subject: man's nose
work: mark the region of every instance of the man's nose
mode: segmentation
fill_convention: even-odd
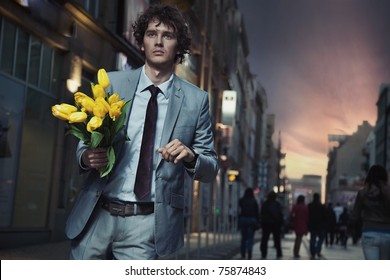
[[[163,39],[162,35],[158,35],[157,37],[156,35],[156,40],[155,44],[161,46],[163,45]]]

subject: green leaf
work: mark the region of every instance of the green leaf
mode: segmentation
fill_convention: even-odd
[[[70,134],[74,136],[80,140],[84,142],[87,142],[89,139],[90,138],[86,136],[83,131],[80,130],[80,129],[73,125],[70,125],[68,130],[65,135],[69,135]]]
[[[103,129],[104,138],[105,142],[105,146],[109,146],[113,143],[110,142],[112,142],[110,130],[109,128],[105,126],[106,127],[101,128]]]
[[[101,133],[96,131],[93,131],[91,134],[91,142],[90,146],[92,149],[96,149],[99,145],[104,136],[105,135]]]
[[[124,126],[126,119],[126,112],[128,111],[128,107],[129,107],[131,103],[131,99],[129,102],[128,100],[122,108],[122,114],[118,117],[114,123],[115,123],[115,134]]]
[[[107,152],[109,162],[108,163],[105,169],[103,169],[100,173],[100,177],[102,178],[108,175],[110,175],[109,174],[114,166],[115,162],[115,152],[113,147],[111,146],[109,146]]]

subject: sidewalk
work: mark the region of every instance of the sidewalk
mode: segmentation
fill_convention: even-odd
[[[316,258],[316,260],[364,260],[364,258],[360,243],[360,242],[354,246],[349,238],[347,248],[343,248],[341,245],[335,245],[327,247],[323,245],[320,258]],[[293,249],[295,236],[293,233],[289,233],[284,236],[281,242],[283,257],[280,259],[285,260],[310,260],[311,255],[309,249],[310,235],[304,236],[302,242],[300,250],[300,258],[298,259],[294,258],[293,253]],[[276,260],[276,251],[273,246],[272,234],[268,244],[268,253],[267,260]],[[261,259],[260,246],[260,242],[255,242],[253,249],[253,255],[252,259]],[[237,260],[241,259],[241,254],[237,253],[232,259],[236,259]],[[259,232],[255,235],[260,236],[262,235]]]
[[[240,237],[238,233],[227,237],[215,236],[211,233],[207,236],[204,232],[199,237],[196,233],[192,233],[189,240],[185,240],[185,247],[180,250],[176,253],[160,259],[167,260],[184,260],[188,259],[197,260],[241,260],[240,249]],[[64,242],[50,243],[12,249],[0,250],[0,260],[67,260],[69,256],[70,241],[62,241]],[[339,245],[334,245],[330,247],[323,246],[320,260],[362,260],[364,259],[360,243],[353,245],[350,239],[346,249]],[[283,260],[296,260],[293,256],[293,246],[295,237],[293,233],[287,233],[282,240]],[[310,260],[309,243],[309,234],[303,238],[300,253],[301,257],[300,260]],[[255,238],[255,243],[253,249],[253,255],[252,259],[261,259],[260,249],[260,244],[261,232],[257,232]],[[273,247],[272,235],[267,246],[269,246],[267,260],[276,260],[276,251]]]
[[[64,241],[60,242],[46,243],[42,244],[29,246],[17,248],[0,250],[0,259],[3,260],[65,260],[69,259],[69,255],[70,241]]]
[[[203,231],[198,237],[198,233],[191,233],[189,239],[185,238],[185,246],[176,253],[160,259],[171,260],[176,260],[197,259],[201,260],[208,259],[213,259],[217,260],[230,259],[239,252],[239,243],[240,238],[239,233],[222,235],[210,233],[207,236]],[[36,245],[17,248],[0,250],[0,260],[69,260],[70,241],[59,242],[47,243]]]

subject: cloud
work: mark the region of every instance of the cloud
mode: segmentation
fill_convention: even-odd
[[[386,35],[390,20],[386,11],[390,10],[390,1],[379,0],[373,4],[367,0],[341,1],[320,0],[272,1],[261,0],[255,1],[241,0],[237,3],[244,14],[250,49],[249,61],[252,71],[266,90],[269,104],[268,111],[276,116],[276,131],[281,130],[284,148],[287,154],[286,164],[291,176],[298,177],[303,174],[317,172],[322,174],[326,173],[327,157],[327,134],[352,134],[363,121],[367,120],[374,125],[376,120],[376,105],[380,84],[390,79],[390,37]]]

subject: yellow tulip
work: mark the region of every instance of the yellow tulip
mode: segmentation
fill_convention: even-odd
[[[117,117],[119,117],[122,113],[122,108],[125,104],[126,103],[122,100],[120,100],[110,105],[109,116],[110,114],[111,119],[113,119],[115,121]]]
[[[91,113],[93,113],[95,105],[95,101],[91,98],[87,97],[87,98],[82,99],[82,104],[81,102],[82,107],[86,110]]]
[[[119,106],[113,105],[110,108],[109,113],[110,117],[114,122],[118,116],[119,117],[122,114],[121,109]]]
[[[99,99],[95,100],[95,104],[102,104],[106,109],[108,111],[110,107],[109,103],[104,99],[106,98],[97,98]]]
[[[69,104],[63,103],[59,105],[56,106],[60,106],[56,108],[58,108],[62,111],[70,113],[75,112],[78,110],[77,107],[74,106]]]
[[[95,100],[95,105],[93,109],[93,113],[94,115],[99,117],[102,118],[109,112],[110,107],[106,100],[103,98],[99,98]]]
[[[92,98],[85,94],[81,92],[76,92],[74,95],[75,102],[80,106],[82,106],[82,101],[85,99],[91,100],[93,103],[94,101]]]
[[[62,120],[69,120],[69,118],[70,114],[75,112],[78,110],[77,107],[65,103],[61,103],[63,104],[57,105],[59,104],[52,106],[52,114],[56,117]]]
[[[97,76],[98,80],[98,82],[103,88],[107,88],[109,86],[110,82],[107,74],[105,70],[106,69],[99,69],[98,72]]]
[[[74,99],[76,103],[80,106],[81,106],[81,102],[83,98],[84,100],[84,98],[88,96],[87,95],[81,92],[76,92],[74,95]]]
[[[114,103],[110,105],[112,106],[116,106],[120,108],[121,110],[122,108],[125,104],[126,103],[122,100],[120,100]]]
[[[75,113],[71,113],[69,117],[69,123],[80,123],[84,122],[87,118],[87,114],[84,112],[73,112]]]
[[[109,97],[108,102],[110,105],[118,101],[119,99],[119,94],[115,93],[113,94]]]
[[[94,105],[95,104],[93,99],[87,95],[81,92],[76,92],[74,95],[75,102],[80,106],[84,107],[88,112],[93,113],[93,109]]]
[[[91,86],[93,93],[95,101],[98,98],[105,98],[106,94],[103,87],[99,84],[95,84],[95,85],[91,83]]]
[[[102,124],[102,119],[96,116],[94,116],[94,118],[93,116],[89,122],[88,122],[87,126],[87,130],[90,132],[94,131],[95,130],[101,126]]]
[[[69,115],[65,114],[60,111],[55,109],[55,106],[52,107],[52,112],[53,116],[54,116],[59,119],[64,120],[69,120]]]

